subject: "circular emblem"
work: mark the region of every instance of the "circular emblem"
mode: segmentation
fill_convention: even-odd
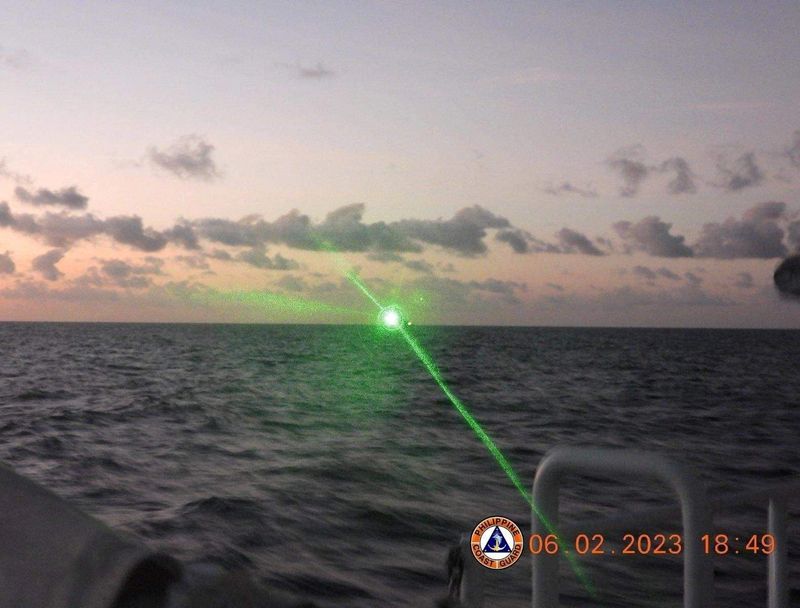
[[[484,566],[491,569],[505,569],[517,562],[523,551],[523,536],[519,526],[509,519],[501,516],[494,516],[485,519],[478,524],[472,532],[470,544],[472,553],[476,560]]]

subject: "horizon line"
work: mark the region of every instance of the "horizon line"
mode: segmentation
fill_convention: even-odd
[[[620,325],[533,325],[511,324],[421,324],[412,324],[411,327],[430,328],[505,328],[528,329],[585,329],[678,330],[712,330],[729,331],[733,330],[752,331],[800,331],[800,327],[767,327],[745,326],[694,326]],[[258,325],[271,326],[358,327],[372,327],[373,323],[321,323],[299,322],[254,322],[232,321],[140,321],[76,320],[6,320],[0,319],[0,325],[21,324],[120,325],[167,325],[250,326]]]

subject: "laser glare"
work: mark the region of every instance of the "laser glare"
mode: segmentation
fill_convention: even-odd
[[[379,318],[382,325],[387,329],[394,331],[402,328],[403,322],[402,316],[398,309],[394,307],[386,307],[381,310]]]

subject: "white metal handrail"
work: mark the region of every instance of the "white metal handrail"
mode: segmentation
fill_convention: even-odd
[[[562,477],[570,472],[615,478],[622,475],[659,480],[672,488],[680,500],[684,539],[697,539],[697,542],[684,542],[684,608],[710,608],[712,599],[713,587],[713,570],[710,556],[705,554],[699,540],[702,533],[711,531],[711,515],[704,487],[689,469],[661,455],[634,450],[616,450],[593,448],[556,448],[547,454],[538,467],[533,486],[533,500],[542,516],[558,529],[558,497]],[[556,608],[559,604],[558,556],[542,552],[533,555],[533,608]],[[548,534],[540,518],[533,514],[533,534]]]
[[[573,447],[561,447],[550,451],[538,466],[533,488],[533,497],[538,509],[559,532],[562,537],[571,537],[588,529],[608,534],[621,531],[642,530],[682,518],[684,539],[694,538],[697,542],[684,544],[684,608],[708,608],[712,603],[713,585],[712,556],[704,554],[699,539],[702,533],[712,533],[713,513],[724,507],[768,503],[768,531],[774,538],[775,546],[768,558],[768,608],[789,608],[788,559],[788,503],[800,500],[800,480],[793,480],[750,491],[734,493],[709,499],[703,486],[691,470],[664,456],[640,451]],[[567,472],[616,479],[623,475],[660,480],[674,489],[679,500],[679,505],[628,512],[598,520],[558,525],[558,494],[562,479]],[[559,602],[558,557],[543,552],[532,556],[533,608],[556,608]],[[461,604],[469,608],[479,608],[483,603],[483,576],[485,572],[469,555],[469,546],[465,541],[464,548],[467,559],[461,583]],[[542,534],[549,533],[536,515],[532,513],[533,533]]]
[[[772,498],[783,499],[790,503],[795,498],[800,499],[800,480],[770,485],[759,489],[732,493],[720,496],[709,497],[709,504],[713,515],[725,507],[748,505],[762,505],[766,503]],[[672,521],[679,517],[681,512],[680,506],[671,505],[632,511],[627,511],[615,516],[606,517],[600,520],[605,532],[616,532],[631,531],[631,526],[637,526],[642,530]],[[575,522],[563,523],[558,530],[564,536],[573,536],[586,530],[597,524],[597,517],[592,519]]]

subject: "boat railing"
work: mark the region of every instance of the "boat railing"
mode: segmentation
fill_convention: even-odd
[[[800,480],[794,480],[751,491],[738,492],[709,499],[705,487],[691,469],[663,455],[643,451],[578,447],[559,447],[547,453],[537,469],[532,496],[537,513],[532,514],[532,533],[544,536],[550,532],[542,521],[546,521],[566,539],[588,530],[609,535],[617,532],[648,529],[680,519],[682,525],[683,551],[683,608],[710,608],[713,600],[713,554],[700,541],[702,534],[713,534],[713,514],[731,506],[767,504],[767,531],[774,540],[773,550],[768,556],[767,580],[768,608],[789,608],[788,559],[788,503],[800,500]],[[675,505],[625,513],[584,522],[559,523],[559,492],[565,475],[584,475],[615,480],[633,478],[650,480],[668,486],[678,499]],[[532,555],[532,608],[556,608],[559,604],[558,556],[543,551]],[[462,548],[466,561],[461,584],[461,603],[466,608],[480,608],[483,604],[483,580],[486,571],[470,556],[468,545]]]

